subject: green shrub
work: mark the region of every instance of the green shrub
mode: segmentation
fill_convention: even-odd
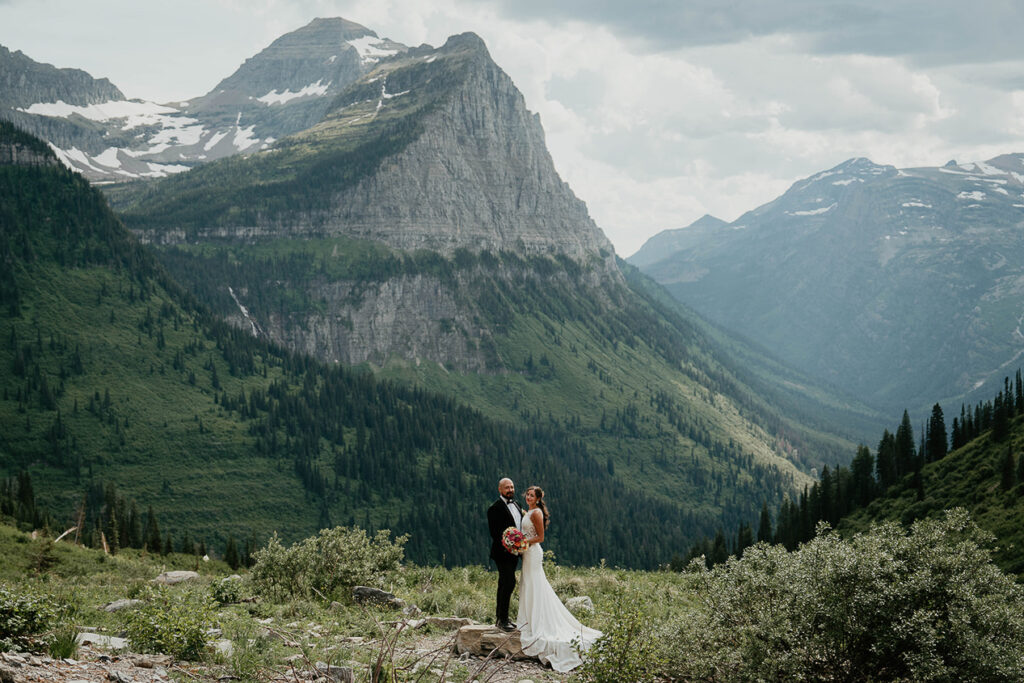
[[[700,602],[680,619],[669,650],[673,659],[669,672],[689,680],[816,680],[871,681],[1024,680],[1024,591],[992,563],[988,548],[993,538],[973,524],[964,510],[954,510],[942,518],[917,521],[908,532],[892,522],[845,540],[823,526],[815,539],[790,554],[780,547],[760,544],[746,550],[743,557],[706,571],[698,561],[691,565]]]
[[[236,577],[227,577],[210,584],[210,594],[213,600],[221,604],[239,603],[243,596],[243,580]]]
[[[337,527],[321,530],[319,534],[299,542],[288,548],[283,547],[275,534],[265,547],[253,554],[255,563],[250,573],[259,591],[276,595],[338,597],[339,589],[360,585],[382,586],[384,574],[398,567],[404,555],[403,547],[409,536],[400,536],[391,541],[387,530],[378,531],[372,539],[360,528]]]
[[[33,636],[39,636],[56,624],[60,611],[59,606],[52,596],[23,587],[17,588],[0,585],[0,651],[21,650],[30,650],[33,643]]]
[[[574,678],[589,683],[617,683],[623,681],[653,681],[664,667],[658,646],[658,629],[650,614],[649,598],[634,591],[621,591],[614,597],[611,616],[603,634],[583,656],[583,665],[578,669]]]
[[[162,587],[149,589],[142,604],[131,610],[122,611],[123,626],[132,649],[140,652],[163,653],[172,655],[180,659],[193,660],[199,659],[205,650],[207,631],[213,626],[215,606],[206,593],[185,591]]]
[[[76,658],[79,644],[77,639],[78,633],[78,629],[72,624],[63,624],[53,630],[48,640],[47,649],[51,657],[59,659],[70,658]]]

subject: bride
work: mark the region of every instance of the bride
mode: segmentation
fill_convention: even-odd
[[[540,544],[550,519],[544,500],[544,492],[539,486],[532,486],[527,489],[525,497],[529,509],[522,521],[522,531],[529,544],[523,556],[517,620],[520,630],[524,653],[538,658],[558,672],[567,672],[580,665],[582,661],[573,644],[575,640],[584,652],[603,634],[599,631],[582,625],[561,602],[547,580],[542,566],[543,550]]]

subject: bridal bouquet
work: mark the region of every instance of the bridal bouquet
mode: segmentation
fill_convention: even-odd
[[[515,527],[509,527],[503,532],[502,539],[502,543],[505,549],[511,554],[520,555],[526,551],[529,546],[523,533]]]

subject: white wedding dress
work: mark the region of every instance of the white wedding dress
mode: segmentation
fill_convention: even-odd
[[[547,580],[542,564],[543,550],[538,543],[533,545],[523,554],[517,620],[524,653],[538,658],[558,672],[567,672],[583,663],[572,642],[577,641],[585,652],[603,634],[599,631],[582,625],[562,603]],[[538,536],[528,512],[522,519],[522,531],[527,539]]]

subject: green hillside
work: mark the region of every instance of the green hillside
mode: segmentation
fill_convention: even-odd
[[[995,535],[998,547],[993,556],[1001,568],[1024,579],[1024,446],[1024,417],[1018,409],[1017,415],[1010,420],[1005,435],[1001,436],[989,429],[939,460],[923,465],[919,479],[912,474],[905,477],[882,496],[842,520],[841,529],[863,530],[873,521],[895,520],[908,524],[917,519],[939,516],[942,510],[964,507],[979,526]]]
[[[541,423],[573,435],[626,489],[684,506],[693,524],[710,529],[723,522],[731,525],[756,513],[764,500],[776,505],[785,494],[811,481],[804,472],[852,452],[853,442],[821,430],[810,429],[773,407],[776,395],[764,381],[756,391],[744,382],[744,369],[729,360],[695,320],[684,318],[675,304],[666,305],[642,287],[605,279],[595,287],[593,271],[568,259],[460,251],[450,258],[431,252],[402,252],[371,242],[342,238],[300,240],[214,241],[157,249],[161,262],[199,298],[225,317],[239,313],[229,288],[246,292],[246,305],[253,320],[277,320],[285,335],[323,312],[324,304],[313,293],[328,285],[347,288],[355,299],[395,278],[432,278],[459,297],[459,303],[486,333],[473,340],[488,363],[485,372],[458,371],[424,359],[409,361],[390,355],[371,364],[378,376],[421,386],[475,407],[491,418],[528,428]]]
[[[102,197],[80,177],[59,167],[1,166],[0,175],[0,259],[5,264],[0,315],[0,425],[0,468],[8,477],[27,468],[41,502],[61,524],[73,521],[87,491],[109,482],[144,509],[152,505],[163,529],[177,539],[183,531],[221,547],[229,534],[239,539],[276,530],[293,539],[335,522],[413,533],[407,553],[418,561],[483,562],[487,545],[482,518],[499,476],[511,473],[524,481],[544,481],[568,515],[550,546],[569,562],[657,565],[713,520],[644,494],[624,496],[609,515],[609,500],[620,488],[607,463],[561,425],[536,416],[512,428],[446,396],[297,356],[220,322],[180,289],[111,214]],[[637,543],[625,545],[615,540],[628,536]]]
[[[881,522],[898,522],[906,527],[918,520],[942,518],[948,510],[963,508],[974,522],[997,541],[992,557],[1002,569],[1024,579],[1024,383],[1019,369],[1014,382],[1005,377],[1004,388],[991,400],[977,403],[973,408],[963,405],[948,430],[941,405],[935,404],[921,434],[916,435],[906,410],[896,430],[885,429],[875,451],[861,444],[849,466],[824,467],[819,480],[782,504],[775,516],[774,531],[769,508],[763,508],[758,525],[753,517],[745,522],[745,540],[727,548],[724,533],[713,554],[707,550],[716,545],[708,537],[691,548],[688,558],[706,554],[710,563],[724,563],[728,551],[738,554],[755,540],[750,529],[757,528],[757,540],[770,540],[792,550],[816,537],[817,524],[823,522],[847,536]]]

